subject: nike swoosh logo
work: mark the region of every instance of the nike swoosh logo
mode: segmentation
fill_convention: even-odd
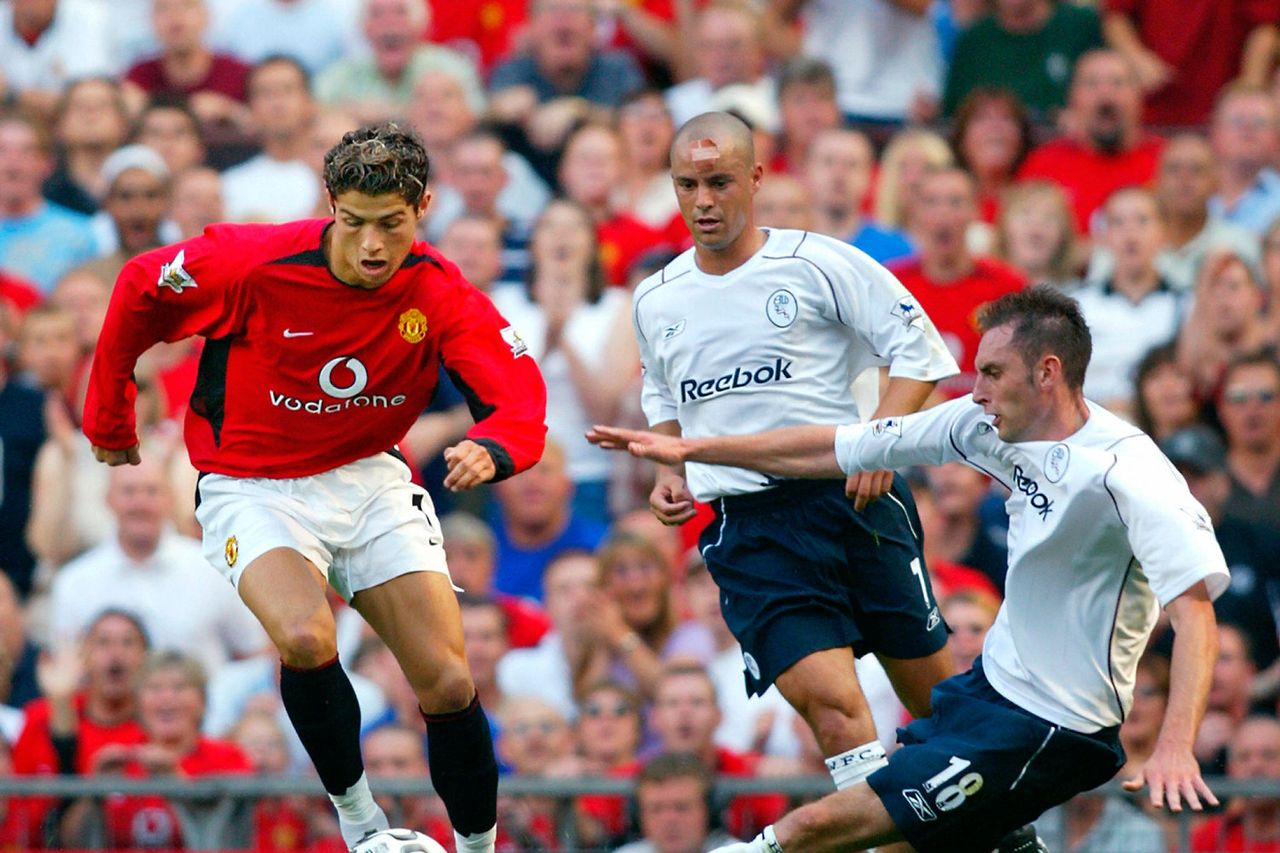
[[[307,331],[303,331],[295,332],[285,328],[283,335],[286,338],[294,338],[313,335],[315,332]]]

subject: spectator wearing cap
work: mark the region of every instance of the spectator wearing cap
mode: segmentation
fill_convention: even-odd
[[[1211,398],[1219,387],[1226,367],[1236,357],[1257,351],[1274,342],[1263,313],[1265,294],[1254,267],[1242,257],[1227,250],[1216,250],[1207,256],[1199,269],[1191,308],[1178,333],[1178,353],[1183,366],[1195,377],[1197,393],[1203,398]]]
[[[908,257],[913,253],[913,247],[905,232],[873,222],[862,215],[863,205],[871,185],[874,162],[874,152],[870,142],[861,131],[840,127],[819,131],[811,141],[803,173],[811,202],[811,214],[814,230],[853,245],[878,262],[885,264]]]
[[[1146,185],[1154,176],[1163,140],[1144,131],[1141,121],[1141,93],[1135,73],[1122,55],[1110,50],[1099,49],[1086,52],[1076,61],[1065,113],[1067,133],[1033,150],[1019,172],[1019,179],[1044,178],[1061,184],[1072,202],[1078,234],[1089,234],[1095,213],[1114,192],[1121,187]]]
[[[1161,450],[1183,475],[1193,495],[1206,510],[1231,573],[1231,585],[1213,604],[1218,621],[1234,624],[1247,634],[1255,662],[1264,670],[1280,660],[1280,633],[1275,614],[1280,611],[1280,532],[1225,513],[1231,486],[1225,446],[1218,434],[1207,426],[1195,425],[1173,432],[1160,443]],[[1280,666],[1275,671],[1280,679]]]
[[[42,125],[34,119],[17,114],[0,115],[0,268],[32,282],[45,294],[49,293],[62,275],[97,254],[88,217],[45,199],[41,193],[41,185],[53,169],[51,142]]]
[[[43,116],[51,115],[59,95],[70,81],[83,77],[113,74],[116,70],[109,41],[108,8],[90,0],[41,0],[41,2],[12,2],[0,6],[0,98],[6,104],[15,104]]]
[[[411,99],[414,85],[423,74],[432,71],[448,74],[458,82],[470,107],[478,113],[484,110],[484,89],[474,62],[466,56],[451,48],[421,42],[421,34],[429,29],[431,13],[427,0],[361,0],[359,28],[370,50],[368,55],[352,56],[335,62],[316,78],[316,96],[319,103],[345,109],[363,123],[375,123],[402,115]]]
[[[137,255],[178,239],[176,227],[166,222],[170,201],[170,173],[164,160],[154,149],[135,143],[116,150],[103,164],[103,176],[107,189],[102,211],[95,215],[94,222],[102,256],[84,265],[83,269],[104,280],[114,282],[126,263]]]
[[[43,185],[43,193],[48,200],[90,216],[97,211],[107,190],[107,182],[103,175],[103,166],[107,158],[127,140],[130,118],[120,84],[111,77],[89,77],[71,81],[58,100],[52,126],[59,155],[57,166]]]
[[[1270,715],[1249,717],[1233,732],[1227,753],[1227,777],[1234,780],[1269,781],[1270,795],[1234,798],[1228,802],[1224,812],[1207,820],[1192,832],[1190,849],[1195,853],[1213,853],[1217,851],[1244,851],[1258,853],[1276,849],[1276,839],[1280,834],[1280,799],[1274,793],[1280,785],[1280,722]]]
[[[775,88],[772,79],[765,75],[764,31],[761,15],[749,4],[727,0],[716,0],[701,10],[693,23],[693,34],[687,49],[692,56],[693,76],[667,90],[666,100],[675,125],[679,127],[697,115],[717,108],[714,98],[716,93],[730,86],[748,88],[771,105],[765,123],[769,131],[776,127]]]
[[[214,51],[208,41],[210,15],[206,0],[152,0],[151,24],[161,47],[159,55],[142,60],[129,69],[124,77],[126,94],[137,106],[152,100],[172,99],[187,104],[205,126],[228,125],[236,128],[243,127],[247,121],[246,84],[249,68],[243,61],[228,54]]]
[[[1082,54],[1103,44],[1098,14],[1091,8],[1045,0],[995,0],[989,13],[959,35],[948,71],[943,100],[943,114],[952,115],[969,92],[982,86],[1008,90],[1037,115],[1046,117],[1065,104],[1072,68]]]
[[[1280,530],[1280,363],[1273,352],[1262,352],[1239,356],[1229,364],[1223,378],[1218,410],[1227,440],[1227,462],[1233,485],[1223,513],[1262,524],[1272,530]]]
[[[1218,191],[1209,201],[1209,211],[1260,236],[1280,214],[1280,173],[1274,165],[1280,150],[1280,108],[1269,92],[1260,87],[1233,84],[1220,94],[1210,122],[1210,136],[1218,166]]]

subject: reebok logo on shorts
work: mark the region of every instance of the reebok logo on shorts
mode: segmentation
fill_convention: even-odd
[[[929,805],[921,793],[916,789],[903,789],[902,794],[917,816],[922,821],[933,821],[937,819],[937,815]]]

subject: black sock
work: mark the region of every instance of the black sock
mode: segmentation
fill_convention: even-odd
[[[488,721],[477,697],[462,711],[436,715],[422,714],[427,725],[428,743],[428,763],[433,786],[443,801],[454,829],[464,836],[487,831],[496,824],[498,772]]]
[[[287,713],[326,790],[333,795],[344,794],[364,773],[360,749],[360,711],[356,695],[350,681],[335,656],[331,661],[313,669],[296,669],[282,662],[281,681],[281,696]]]

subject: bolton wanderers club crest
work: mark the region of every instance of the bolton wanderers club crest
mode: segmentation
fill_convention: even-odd
[[[238,558],[238,540],[234,535],[229,537],[226,541],[224,549],[224,557],[229,568],[234,568]]]
[[[786,328],[793,324],[796,319],[798,311],[797,300],[789,290],[782,289],[774,291],[769,297],[766,307],[766,313],[770,322],[780,328]]]
[[[399,332],[403,339],[412,344],[417,344],[425,338],[427,330],[427,320],[424,314],[414,307],[400,315],[398,325]]]

